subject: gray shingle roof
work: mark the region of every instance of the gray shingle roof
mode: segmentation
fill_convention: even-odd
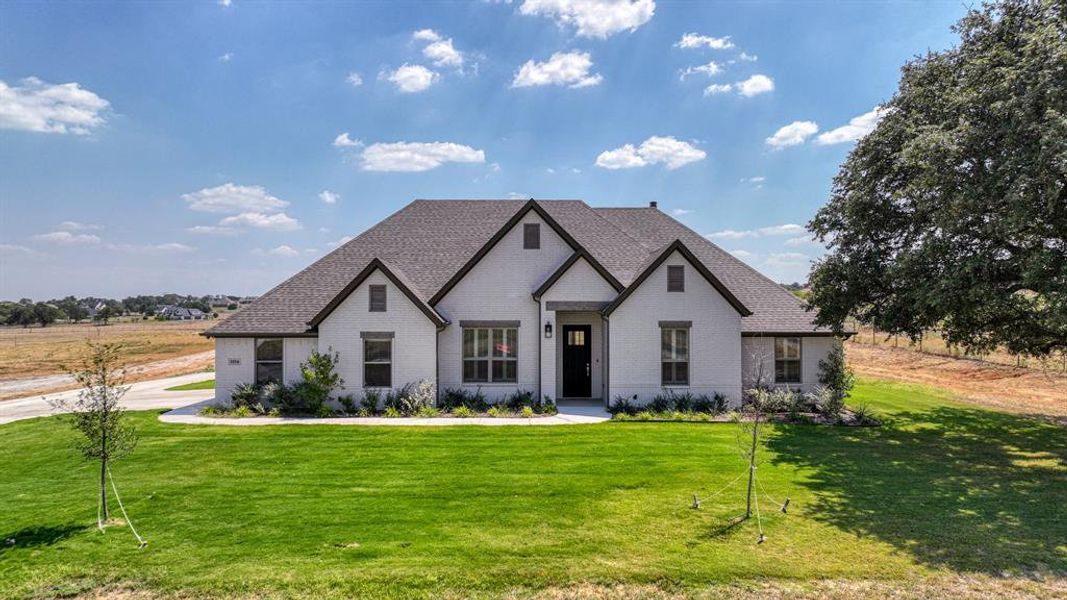
[[[376,257],[387,263],[418,298],[428,300],[528,202],[523,200],[416,200],[264,294],[248,307],[207,331],[207,335],[269,335],[306,333],[308,323]],[[632,282],[652,253],[679,238],[738,299],[755,314],[742,320],[744,331],[812,331],[810,316],[791,293],[660,211],[650,208],[593,208],[578,200],[537,200],[539,205],[601,264],[625,286]]]

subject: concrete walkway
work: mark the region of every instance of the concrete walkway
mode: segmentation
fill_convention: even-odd
[[[566,402],[559,405],[559,413],[553,416],[525,418],[520,417],[504,418],[479,417],[475,418],[455,418],[451,417],[423,418],[345,417],[316,418],[267,417],[228,418],[204,417],[197,414],[200,409],[213,403],[213,399],[173,410],[160,416],[161,421],[169,423],[238,426],[295,425],[353,425],[376,426],[450,426],[473,425],[498,426],[511,425],[566,425],[599,423],[609,420],[610,416],[600,403],[588,403]]]
[[[204,372],[130,384],[130,389],[119,404],[125,408],[131,410],[141,410],[180,407],[214,398],[214,390],[174,391],[164,391],[170,387],[212,379],[215,374]],[[56,399],[75,400],[80,390],[65,391],[10,400],[0,401],[0,424],[25,419],[52,415],[58,413],[48,402]]]

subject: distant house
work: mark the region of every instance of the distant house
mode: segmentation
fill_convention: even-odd
[[[203,320],[207,318],[207,314],[199,309],[193,308],[186,308],[168,305],[159,308],[155,314],[168,320]]]
[[[234,302],[230,297],[223,295],[216,295],[209,297],[208,302],[209,306],[213,308],[218,307],[224,308]]]
[[[435,382],[439,390],[458,388],[481,392],[493,402],[520,389],[560,399],[597,399],[606,404],[618,398],[644,403],[663,392],[724,395],[734,406],[741,402],[742,390],[758,382],[806,390],[818,383],[818,364],[838,342],[831,330],[815,325],[800,301],[788,291],[655,207],[595,208],[580,201],[417,200],[289,279],[243,310],[203,333],[215,339],[216,395],[227,399],[238,382],[300,381],[300,365],[313,350],[339,352],[338,372],[345,378],[344,393],[359,394],[399,388],[421,379]]]

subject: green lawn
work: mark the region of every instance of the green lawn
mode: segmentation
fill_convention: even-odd
[[[214,389],[215,381],[214,379],[173,386],[165,389],[165,391],[182,391],[205,390]]]
[[[777,425],[769,435],[759,473],[770,496],[792,498],[790,515],[762,504],[767,542],[758,546],[755,521],[730,528],[727,520],[744,510],[741,486],[706,501],[699,512],[688,508],[694,491],[706,497],[742,473],[733,424],[612,423],[561,427],[229,427],[165,425],[151,412],[134,415],[142,438],[134,454],[113,468],[128,511],[150,546],[142,551],[125,528],[95,531],[94,469],[70,452],[71,430],[56,417],[0,425],[0,535],[17,543],[0,546],[0,597],[63,594],[115,583],[192,595],[266,595],[402,597],[484,595],[582,582],[656,585],[680,591],[737,579],[901,579],[940,573],[1067,572],[1067,436],[1062,428],[1033,420],[964,406],[926,388],[866,381],[857,387],[853,400],[870,403],[888,420],[884,427],[861,429]]]

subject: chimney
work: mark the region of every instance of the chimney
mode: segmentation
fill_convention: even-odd
[[[657,208],[658,206],[658,205],[657,201],[650,201],[649,203],[649,207],[652,208]]]

